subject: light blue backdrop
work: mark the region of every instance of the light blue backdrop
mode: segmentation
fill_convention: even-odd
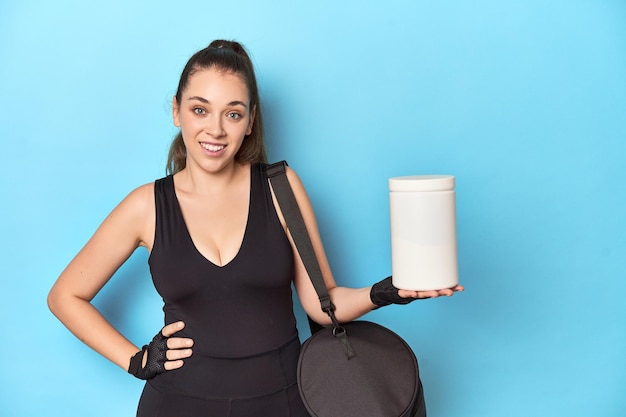
[[[626,4],[623,0],[433,1],[308,1],[167,2],[1,0],[0,5],[0,125],[4,166],[0,211],[1,271],[0,416],[133,416],[142,384],[79,343],[47,310],[45,298],[54,280],[107,214],[133,188],[163,175],[168,144],[175,131],[170,120],[170,101],[186,58],[216,37],[234,38],[248,45],[257,66],[268,126],[268,148],[272,160],[287,159],[303,178],[315,206],[331,264],[341,285],[367,286],[390,272],[389,222],[387,179],[401,174],[456,174],[460,275],[467,292],[455,297],[384,308],[367,316],[404,335],[419,357],[431,417],[575,416],[614,417],[626,415],[626,309],[622,294],[626,259]],[[162,325],[160,300],[150,284],[145,251],[138,251],[94,301],[106,316],[138,345],[146,342]]]

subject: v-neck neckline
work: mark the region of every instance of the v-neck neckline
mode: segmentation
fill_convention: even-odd
[[[248,211],[246,219],[246,222],[241,242],[237,251],[233,258],[232,258],[222,265],[217,264],[202,253],[198,248],[192,237],[185,219],[183,213],[176,191],[173,175],[171,177],[171,183],[174,199],[176,203],[177,213],[184,227],[185,232],[189,242],[197,254],[199,256],[211,265],[217,268],[225,268],[234,263],[239,257],[245,244],[249,230],[251,211],[253,200],[253,171],[254,167],[251,163],[250,168],[249,177],[249,194]]]

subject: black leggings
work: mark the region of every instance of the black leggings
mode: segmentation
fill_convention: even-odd
[[[297,337],[280,348],[264,354],[247,358],[227,359],[213,358],[194,352],[182,368],[161,374],[146,383],[137,409],[137,417],[261,417],[265,416],[278,417],[310,417],[301,401],[296,382],[296,368],[300,347],[300,343]]]

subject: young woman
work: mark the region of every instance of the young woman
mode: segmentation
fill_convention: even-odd
[[[235,42],[217,40],[191,57],[183,71],[173,103],[173,123],[181,129],[171,146],[168,164],[168,176],[133,190],[112,212],[59,277],[47,298],[51,310],[79,339],[134,376],[147,380],[137,411],[137,416],[307,416],[296,387],[296,366],[300,347],[291,298],[292,281],[307,314],[322,325],[329,323],[296,250],[264,173],[265,156],[261,106],[252,63],[243,47]],[[164,299],[165,327],[141,350],[114,329],[90,302],[139,245],[150,251],[149,266],[156,289]],[[304,216],[339,321],[350,321],[377,307],[394,303],[405,304],[415,299],[451,295],[463,287],[423,292],[396,290],[388,278],[371,287],[356,289],[336,286],[325,255],[310,202],[296,173],[289,168],[287,174]]]

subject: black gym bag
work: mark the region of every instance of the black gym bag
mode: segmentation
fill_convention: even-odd
[[[296,246],[319,297],[322,309],[329,315],[333,324],[328,327],[322,327],[309,319],[312,335],[303,345],[299,358],[297,379],[301,396],[306,408],[313,417],[426,417],[425,402],[416,357],[408,344],[394,332],[378,324],[366,321],[354,321],[347,323],[338,323],[334,315],[334,307],[331,302],[303,220],[285,173],[285,161],[267,166],[267,174]]]

